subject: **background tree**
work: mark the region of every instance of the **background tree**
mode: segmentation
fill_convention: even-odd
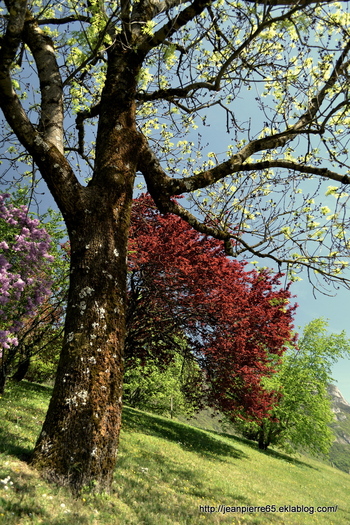
[[[344,196],[333,186],[327,192],[337,198],[333,207],[311,201],[317,188],[299,194],[301,184],[312,175],[348,185],[348,56],[350,48],[347,3],[284,0],[233,2],[193,0],[103,2],[94,0],[86,4],[5,0],[1,21],[0,58],[0,103],[6,124],[3,128],[4,158],[11,174],[22,173],[23,163],[33,163],[44,178],[65,219],[71,243],[71,280],[62,353],[48,414],[32,460],[51,479],[77,490],[92,483],[97,490],[109,489],[115,464],[120,424],[125,329],[126,261],[131,204],[136,173],[141,172],[160,211],[178,214],[201,232],[223,240],[230,255],[251,253],[273,258],[277,263],[305,267],[331,279],[345,268],[348,249]],[[217,154],[208,149],[202,139],[208,119],[220,117],[228,136]],[[199,216],[174,201],[172,197],[189,192]],[[248,98],[242,113],[241,97],[255,85],[257,94]],[[199,135],[190,134],[200,125]]]
[[[123,391],[124,402],[130,406],[169,416],[185,415],[187,417],[192,416],[197,408],[194,397],[193,387],[192,383],[201,386],[201,381],[200,370],[194,361],[187,360],[179,354],[175,354],[171,362],[166,368],[162,368],[150,359],[142,365],[139,359],[131,366],[126,368],[124,380],[124,393]],[[187,394],[189,389],[192,395]]]
[[[125,350],[126,366],[132,367],[136,358],[144,364],[157,364],[163,369],[178,355],[198,364],[202,374],[202,380],[193,385],[198,393],[202,390],[203,402],[221,409],[238,412],[244,410],[256,416],[265,414],[269,407],[271,394],[262,387],[262,379],[273,372],[271,365],[272,356],[281,355],[286,348],[286,342],[293,343],[292,323],[295,307],[289,304],[291,295],[288,289],[280,288],[279,275],[272,275],[267,271],[246,271],[246,263],[227,258],[221,242],[200,234],[185,221],[175,215],[161,215],[150,197],[142,196],[134,201],[130,239],[129,266],[130,284],[128,298],[127,333]]]
[[[43,229],[43,235],[48,232],[50,241],[50,264],[33,264],[30,270],[32,279],[36,284],[43,283],[50,283],[49,290],[41,302],[19,319],[20,323],[16,333],[16,345],[11,345],[6,361],[6,374],[18,382],[25,377],[35,381],[43,381],[54,378],[57,366],[60,347],[62,343],[65,306],[68,292],[69,259],[62,243],[66,235],[61,214],[50,209],[42,215],[27,211],[31,203],[32,187],[28,184],[15,188],[10,195],[12,209],[23,210],[28,217],[27,221],[32,220]],[[5,228],[2,233],[5,240],[13,233],[14,223],[6,228],[3,222]],[[25,257],[25,250],[18,255],[25,272],[29,271]],[[27,297],[35,301],[36,291],[35,286],[26,290]],[[16,324],[13,320],[9,323],[14,330]],[[19,310],[14,316],[20,316]]]
[[[261,449],[266,449],[271,445],[275,445],[288,451],[299,450],[305,450],[315,455],[328,455],[334,436],[329,425],[334,419],[327,387],[332,382],[331,367],[339,359],[350,355],[350,343],[344,332],[337,334],[327,334],[328,323],[322,318],[311,321],[305,328],[299,342],[299,349],[291,349],[284,354],[277,368],[277,374],[267,380],[265,386],[274,390],[277,395],[276,405],[271,411],[268,418],[251,422],[241,422],[238,426],[245,436],[258,442]]]
[[[23,328],[28,317],[34,315],[37,308],[46,301],[50,293],[51,280],[49,265],[53,260],[53,256],[49,254],[50,246],[50,237],[44,228],[40,227],[38,220],[30,217],[25,206],[15,207],[13,204],[6,202],[10,194],[0,194],[0,235],[2,240],[0,244],[0,302],[1,308],[0,353],[0,392],[3,392],[8,371],[17,353],[19,342],[18,334]]]
[[[54,379],[57,368],[59,354],[62,343],[63,331],[64,307],[64,299],[60,293],[59,297],[51,295],[36,310],[35,315],[26,317],[17,335],[18,343],[9,372],[13,380],[20,381],[25,378],[32,381],[39,382],[43,382]]]
[[[35,214],[32,216],[38,219],[50,236],[50,253],[52,260],[47,270],[51,280],[50,292],[42,304],[36,308],[34,315],[29,316],[23,321],[22,326],[17,335],[18,344],[11,368],[14,373],[11,377],[18,382],[25,377],[30,380],[41,382],[54,379],[56,373],[59,355],[62,344],[65,311],[68,293],[69,277],[69,255],[67,249],[67,244],[62,242],[66,239],[66,232],[61,214],[50,209],[46,213],[39,215]],[[24,187],[11,196],[18,202],[29,204],[28,193],[28,188]],[[38,282],[42,278],[38,272],[35,277]]]

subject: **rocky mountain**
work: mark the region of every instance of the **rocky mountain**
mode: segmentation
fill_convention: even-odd
[[[335,417],[335,422],[331,425],[335,435],[335,441],[332,446],[330,453],[330,459],[333,465],[334,466],[346,472],[350,473],[350,404],[344,398],[338,388],[334,385],[329,385],[328,390],[330,397],[331,397],[332,407]]]

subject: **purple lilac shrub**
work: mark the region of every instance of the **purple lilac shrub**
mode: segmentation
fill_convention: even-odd
[[[49,295],[52,282],[50,276],[50,264],[54,259],[49,253],[51,239],[45,229],[40,227],[39,220],[30,217],[26,205],[17,207],[5,201],[11,196],[8,194],[0,194],[0,359],[5,349],[18,345],[16,334],[23,324],[23,319],[34,314],[35,310]]]

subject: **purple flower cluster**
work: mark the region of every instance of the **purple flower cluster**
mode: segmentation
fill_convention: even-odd
[[[12,345],[18,345],[16,334],[23,325],[24,318],[34,314],[35,310],[50,294],[51,282],[49,268],[54,258],[49,254],[51,240],[46,230],[40,227],[39,220],[31,218],[28,214],[28,210],[25,205],[17,207],[5,201],[11,196],[8,194],[0,194],[0,342],[0,359],[4,349],[8,349]]]

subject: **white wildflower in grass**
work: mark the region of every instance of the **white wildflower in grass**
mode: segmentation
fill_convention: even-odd
[[[8,487],[13,485],[13,481],[12,483],[10,476],[7,476],[7,477],[1,480],[0,481],[4,486],[4,489],[7,490],[9,489],[10,488]]]

